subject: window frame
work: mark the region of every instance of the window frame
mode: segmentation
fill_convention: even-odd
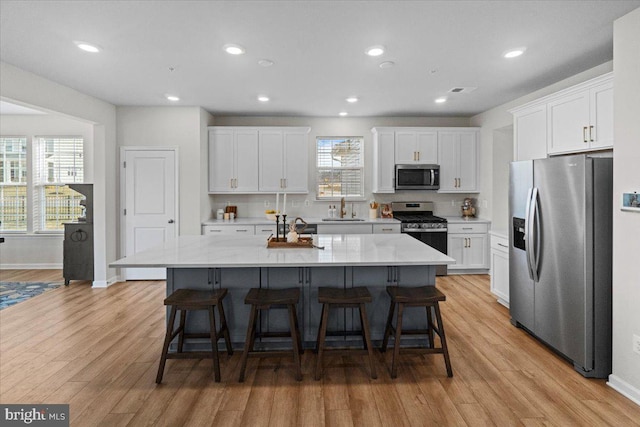
[[[319,202],[326,201],[338,201],[344,198],[349,201],[362,201],[366,200],[365,195],[365,172],[364,168],[365,144],[365,140],[364,136],[357,136],[353,135],[347,136],[337,136],[316,136],[315,147],[315,200]],[[319,141],[331,141],[350,140],[348,139],[359,140],[360,144],[359,162],[358,166],[337,166],[326,167],[318,165],[319,151]],[[320,196],[320,184],[319,179],[320,171],[328,169],[332,171],[341,170],[358,170],[360,175],[359,190],[359,194],[350,196],[344,195]]]

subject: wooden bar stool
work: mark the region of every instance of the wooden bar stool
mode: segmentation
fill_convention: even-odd
[[[286,337],[290,336],[292,340],[292,350],[295,367],[295,378],[298,382],[302,380],[300,355],[303,351],[302,342],[297,320],[296,307],[300,297],[300,288],[274,289],[251,288],[245,299],[245,304],[251,304],[251,311],[240,369],[239,381],[243,383],[248,356],[280,356],[292,354],[288,351],[254,351],[255,337]],[[256,323],[258,316],[260,310],[281,309],[285,307],[288,311],[290,330],[287,332],[257,332],[256,327]]]
[[[360,352],[363,350],[353,349],[333,349],[325,350],[325,339],[327,334],[332,335],[362,335],[364,349],[368,354],[369,358],[371,378],[376,380],[377,376],[375,365],[372,346],[370,340],[369,322],[367,317],[365,304],[373,301],[369,290],[365,287],[342,288],[318,287],[318,302],[323,304],[322,308],[321,321],[318,332],[317,343],[316,349],[318,354],[315,372],[315,380],[319,380],[323,369],[323,356],[325,351],[336,352]],[[361,324],[361,330],[345,332],[327,332],[328,315],[331,308],[359,308]]]
[[[223,307],[223,300],[227,293],[227,289],[220,289],[211,291],[184,289],[178,289],[164,300],[164,305],[171,307],[160,363],[156,379],[156,383],[160,384],[163,376],[166,360],[177,358],[183,359],[192,358],[199,359],[212,358],[215,380],[220,383],[220,372],[217,342],[223,336],[226,344],[228,355],[233,354],[230,338]],[[210,333],[185,333],[186,312],[189,310],[208,310],[209,315]],[[184,338],[210,338],[212,350],[208,352],[204,351],[193,351],[183,352]],[[178,347],[177,352],[169,353],[170,342],[178,335]],[[221,325],[220,330],[216,330],[216,324],[214,312],[214,307],[217,307]],[[176,316],[178,310],[180,310],[180,323],[177,329],[173,330]]]
[[[444,329],[438,302],[446,300],[446,296],[434,286],[410,287],[387,286],[387,292],[391,298],[390,306],[381,351],[385,353],[390,335],[394,333],[395,340],[391,371],[391,378],[397,378],[397,367],[396,362],[400,353],[400,343],[401,335],[427,335],[429,339],[429,347],[409,348],[402,348],[403,352],[435,353],[443,354],[448,377],[453,377],[446,341]],[[410,307],[425,307],[427,316],[427,329],[403,330],[402,325],[403,310],[405,306]],[[396,304],[398,308],[397,319],[395,328],[391,325]],[[434,331],[440,338],[441,346],[436,349],[434,341]],[[432,309],[435,314],[437,325],[433,324]]]

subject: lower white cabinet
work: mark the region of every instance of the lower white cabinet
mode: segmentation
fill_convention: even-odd
[[[499,303],[509,307],[509,243],[508,238],[495,235],[491,235],[491,292],[496,296]]]
[[[449,270],[464,270],[489,269],[488,254],[488,223],[466,223],[462,224],[450,223],[447,225],[448,231],[448,255],[456,260],[456,263],[448,266]]]
[[[368,223],[354,223],[350,223],[336,224],[318,224],[318,234],[372,234],[372,224]]]
[[[202,228],[202,235],[228,235],[232,234],[239,235],[255,235],[255,229],[254,225],[203,225]]]

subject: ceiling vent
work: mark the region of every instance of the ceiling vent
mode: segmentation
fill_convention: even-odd
[[[454,87],[447,92],[452,93],[469,93],[477,89],[477,87]]]

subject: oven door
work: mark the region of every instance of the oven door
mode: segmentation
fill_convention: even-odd
[[[447,231],[439,230],[436,231],[403,232],[421,241],[446,255],[448,250],[447,241]],[[447,276],[447,265],[438,265],[436,268],[436,276]]]

